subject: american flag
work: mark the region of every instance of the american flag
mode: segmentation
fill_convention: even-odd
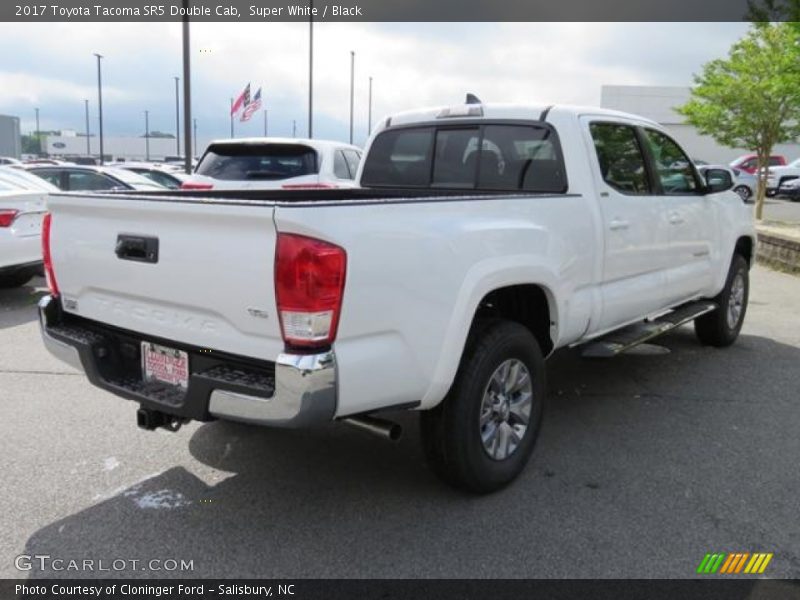
[[[252,99],[252,101],[250,101],[246,104],[241,116],[240,119],[241,122],[245,122],[249,120],[255,112],[259,110],[262,106],[261,95],[261,88],[259,88]]]
[[[246,107],[250,102],[250,84],[249,82],[242,92],[231,105],[231,116],[235,115],[242,107]]]

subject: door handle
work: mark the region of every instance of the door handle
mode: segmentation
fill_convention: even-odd
[[[669,223],[673,225],[679,225],[684,223],[685,221],[680,215],[680,214],[674,212],[669,214]]]
[[[630,224],[629,222],[624,220],[618,219],[613,219],[609,224],[610,230],[614,231],[625,230],[629,228]]]
[[[123,234],[119,234],[117,240],[115,249],[115,253],[119,259],[139,262],[154,263],[158,263],[159,253],[159,240],[155,237],[139,236]]]

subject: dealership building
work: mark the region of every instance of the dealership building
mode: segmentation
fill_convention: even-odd
[[[690,87],[640,86],[625,86],[607,85],[602,87],[601,100],[601,107],[637,114],[660,123],[683,147],[693,159],[702,160],[714,164],[727,164],[742,154],[752,153],[753,149],[745,148],[731,148],[720,145],[709,136],[701,135],[696,128],[686,123],[683,117],[674,109],[684,104],[690,99]],[[775,147],[773,154],[783,154],[789,162],[800,157],[800,144],[782,144]]]
[[[70,130],[62,130],[59,135],[50,135],[42,136],[42,153],[48,156],[68,158],[82,156],[100,156],[99,137],[92,134],[88,139],[88,146],[86,136]],[[148,154],[146,137],[121,137],[103,136],[103,151],[107,161],[120,160],[145,160]],[[149,160],[159,161],[169,157],[183,155],[183,138],[180,142],[181,146],[179,153],[175,138],[149,137]],[[202,154],[210,140],[200,138],[196,143],[197,152]]]

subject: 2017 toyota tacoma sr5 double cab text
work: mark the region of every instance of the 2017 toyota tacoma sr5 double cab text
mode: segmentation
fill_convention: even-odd
[[[44,259],[51,293],[39,304],[43,339],[53,354],[86,373],[91,383],[138,404],[139,426],[175,429],[187,420],[225,419],[268,426],[296,428],[340,419],[394,437],[398,427],[375,413],[399,409],[419,411],[424,450],[434,471],[452,485],[479,492],[493,491],[514,480],[530,457],[539,432],[545,397],[545,358],[558,348],[582,344],[588,356],[609,356],[693,319],[701,343],[724,347],[737,339],[747,308],[749,268],[755,253],[751,209],[732,191],[729,171],[709,171],[703,181],[681,147],[657,124],[635,116],[592,108],[467,104],[398,114],[382,121],[371,136],[358,175],[361,188],[344,190],[142,192],[117,194],[53,194],[43,231]]]

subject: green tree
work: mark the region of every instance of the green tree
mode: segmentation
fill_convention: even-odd
[[[794,141],[800,136],[800,49],[797,30],[791,23],[761,23],[751,29],[746,36],[733,45],[727,58],[711,61],[704,66],[701,74],[695,76],[695,84],[690,101],[678,109],[700,132],[709,135],[722,145],[749,148],[758,155],[758,189],[756,203],[756,219],[762,219],[765,192],[768,158],[776,144]]]

